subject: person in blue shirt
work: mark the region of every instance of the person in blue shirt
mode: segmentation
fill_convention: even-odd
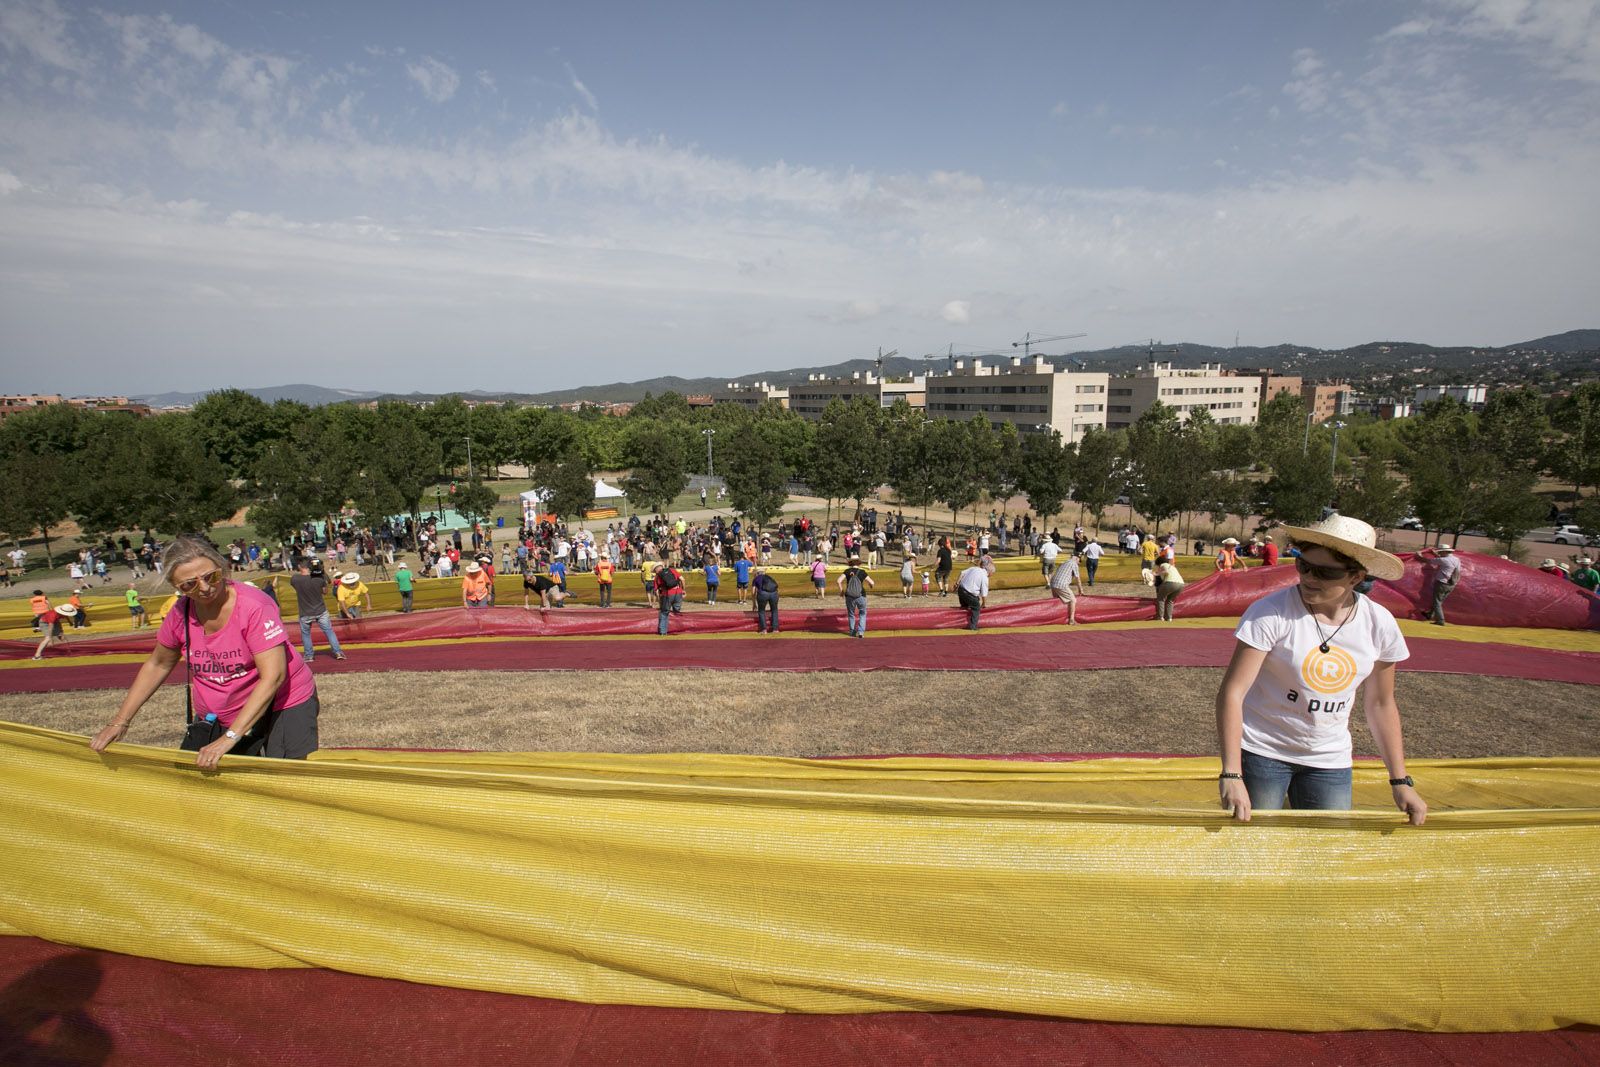
[[[567,568],[564,560],[557,558],[551,564],[549,568],[549,577],[556,582],[562,592],[562,598],[556,600],[557,607],[564,606],[564,598],[568,594],[567,585]]]
[[[717,597],[720,581],[720,569],[714,556],[708,555],[703,568],[707,591],[707,604],[712,605],[717,604]]]
[[[742,605],[747,602],[750,584],[751,563],[742,556],[735,561],[734,566],[738,595],[738,603]]]

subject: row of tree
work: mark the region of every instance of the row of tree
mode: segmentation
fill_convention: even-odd
[[[814,423],[770,402],[755,410],[727,404],[692,409],[676,394],[647,398],[624,416],[510,405],[469,405],[451,396],[424,408],[400,402],[312,407],[287,400],[269,405],[237,389],[210,394],[191,411],[138,419],[57,405],[9,418],[0,429],[0,536],[16,541],[44,532],[71,517],[88,536],[145,528],[166,532],[206,529],[248,504],[250,521],[264,538],[287,538],[304,523],[353,507],[368,516],[431,512],[450,483],[449,506],[468,516],[487,516],[499,496],[491,482],[505,463],[526,466],[555,513],[573,517],[591,505],[594,470],[628,470],[621,485],[636,510],[665,510],[701,467],[709,436],[734,509],[761,524],[777,515],[797,483],[831,502],[862,501],[886,484],[905,510],[959,513],[1020,494],[1044,521],[1075,503],[1098,527],[1122,501],[1157,526],[1191,526],[1198,516],[1245,530],[1251,515],[1291,523],[1314,521],[1330,503],[1385,528],[1413,512],[1430,531],[1478,530],[1507,543],[1546,519],[1548,504],[1534,492],[1541,477],[1555,476],[1589,512],[1576,518],[1597,525],[1594,491],[1600,481],[1600,382],[1549,402],[1531,391],[1497,391],[1481,413],[1445,398],[1408,420],[1354,420],[1345,429],[1311,423],[1297,395],[1274,397],[1255,426],[1219,425],[1202,409],[1181,422],[1175,409],[1157,404],[1127,431],[1091,431],[1077,442],[990,424],[982,415],[965,422],[932,419],[904,403],[836,402]]]

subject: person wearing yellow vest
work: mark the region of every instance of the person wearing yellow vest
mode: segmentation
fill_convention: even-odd
[[[1238,557],[1239,542],[1236,538],[1228,537],[1221,542],[1220,549],[1215,561],[1215,570],[1225,572],[1244,567]]]
[[[358,572],[350,571],[340,577],[336,593],[336,597],[342,617],[357,619],[361,617],[361,607],[358,601],[365,599],[365,610],[372,611],[369,588],[361,582]]]
[[[462,581],[462,599],[463,607],[469,609],[483,609],[490,606],[490,579],[479,562],[474,561],[467,563]]]
[[[606,608],[612,607],[612,597],[615,568],[607,555],[601,554],[595,564],[594,569],[599,595],[599,607]]]
[[[1147,532],[1140,546],[1141,557],[1141,577],[1144,585],[1154,585],[1154,570],[1155,562],[1160,550],[1153,534]]]

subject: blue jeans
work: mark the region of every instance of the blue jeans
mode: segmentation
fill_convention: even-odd
[[[1350,810],[1352,806],[1352,770],[1348,768],[1336,769],[1312,768],[1252,753],[1246,750],[1242,752],[1241,770],[1253,810],[1282,810],[1287,797],[1288,807],[1296,810]]]
[[[846,602],[849,631],[852,635],[859,633],[864,634],[867,626],[867,599],[864,594],[857,597],[846,597]]]
[[[318,616],[312,617],[301,616],[299,620],[304,658],[309,661],[315,656],[311,633],[313,624],[318,625],[327,639],[332,653],[337,657],[343,654],[335,634],[329,612],[325,611]]]
[[[1095,584],[1095,577],[1098,565],[1098,558],[1084,557],[1084,564],[1087,580],[1087,584],[1091,586]]]
[[[778,612],[778,593],[764,593],[757,591],[755,599],[757,613],[758,631],[775,632],[779,631]]]
[[[658,635],[667,635],[669,614],[681,614],[681,608],[683,593],[679,591],[661,596],[658,600]]]

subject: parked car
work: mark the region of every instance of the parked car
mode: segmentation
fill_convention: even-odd
[[[1401,518],[1397,524],[1397,528],[1401,529],[1421,531],[1424,527],[1420,519],[1413,515]]]
[[[1551,540],[1555,543],[1565,545],[1586,545],[1595,543],[1596,537],[1577,526],[1568,524],[1556,527]]]

